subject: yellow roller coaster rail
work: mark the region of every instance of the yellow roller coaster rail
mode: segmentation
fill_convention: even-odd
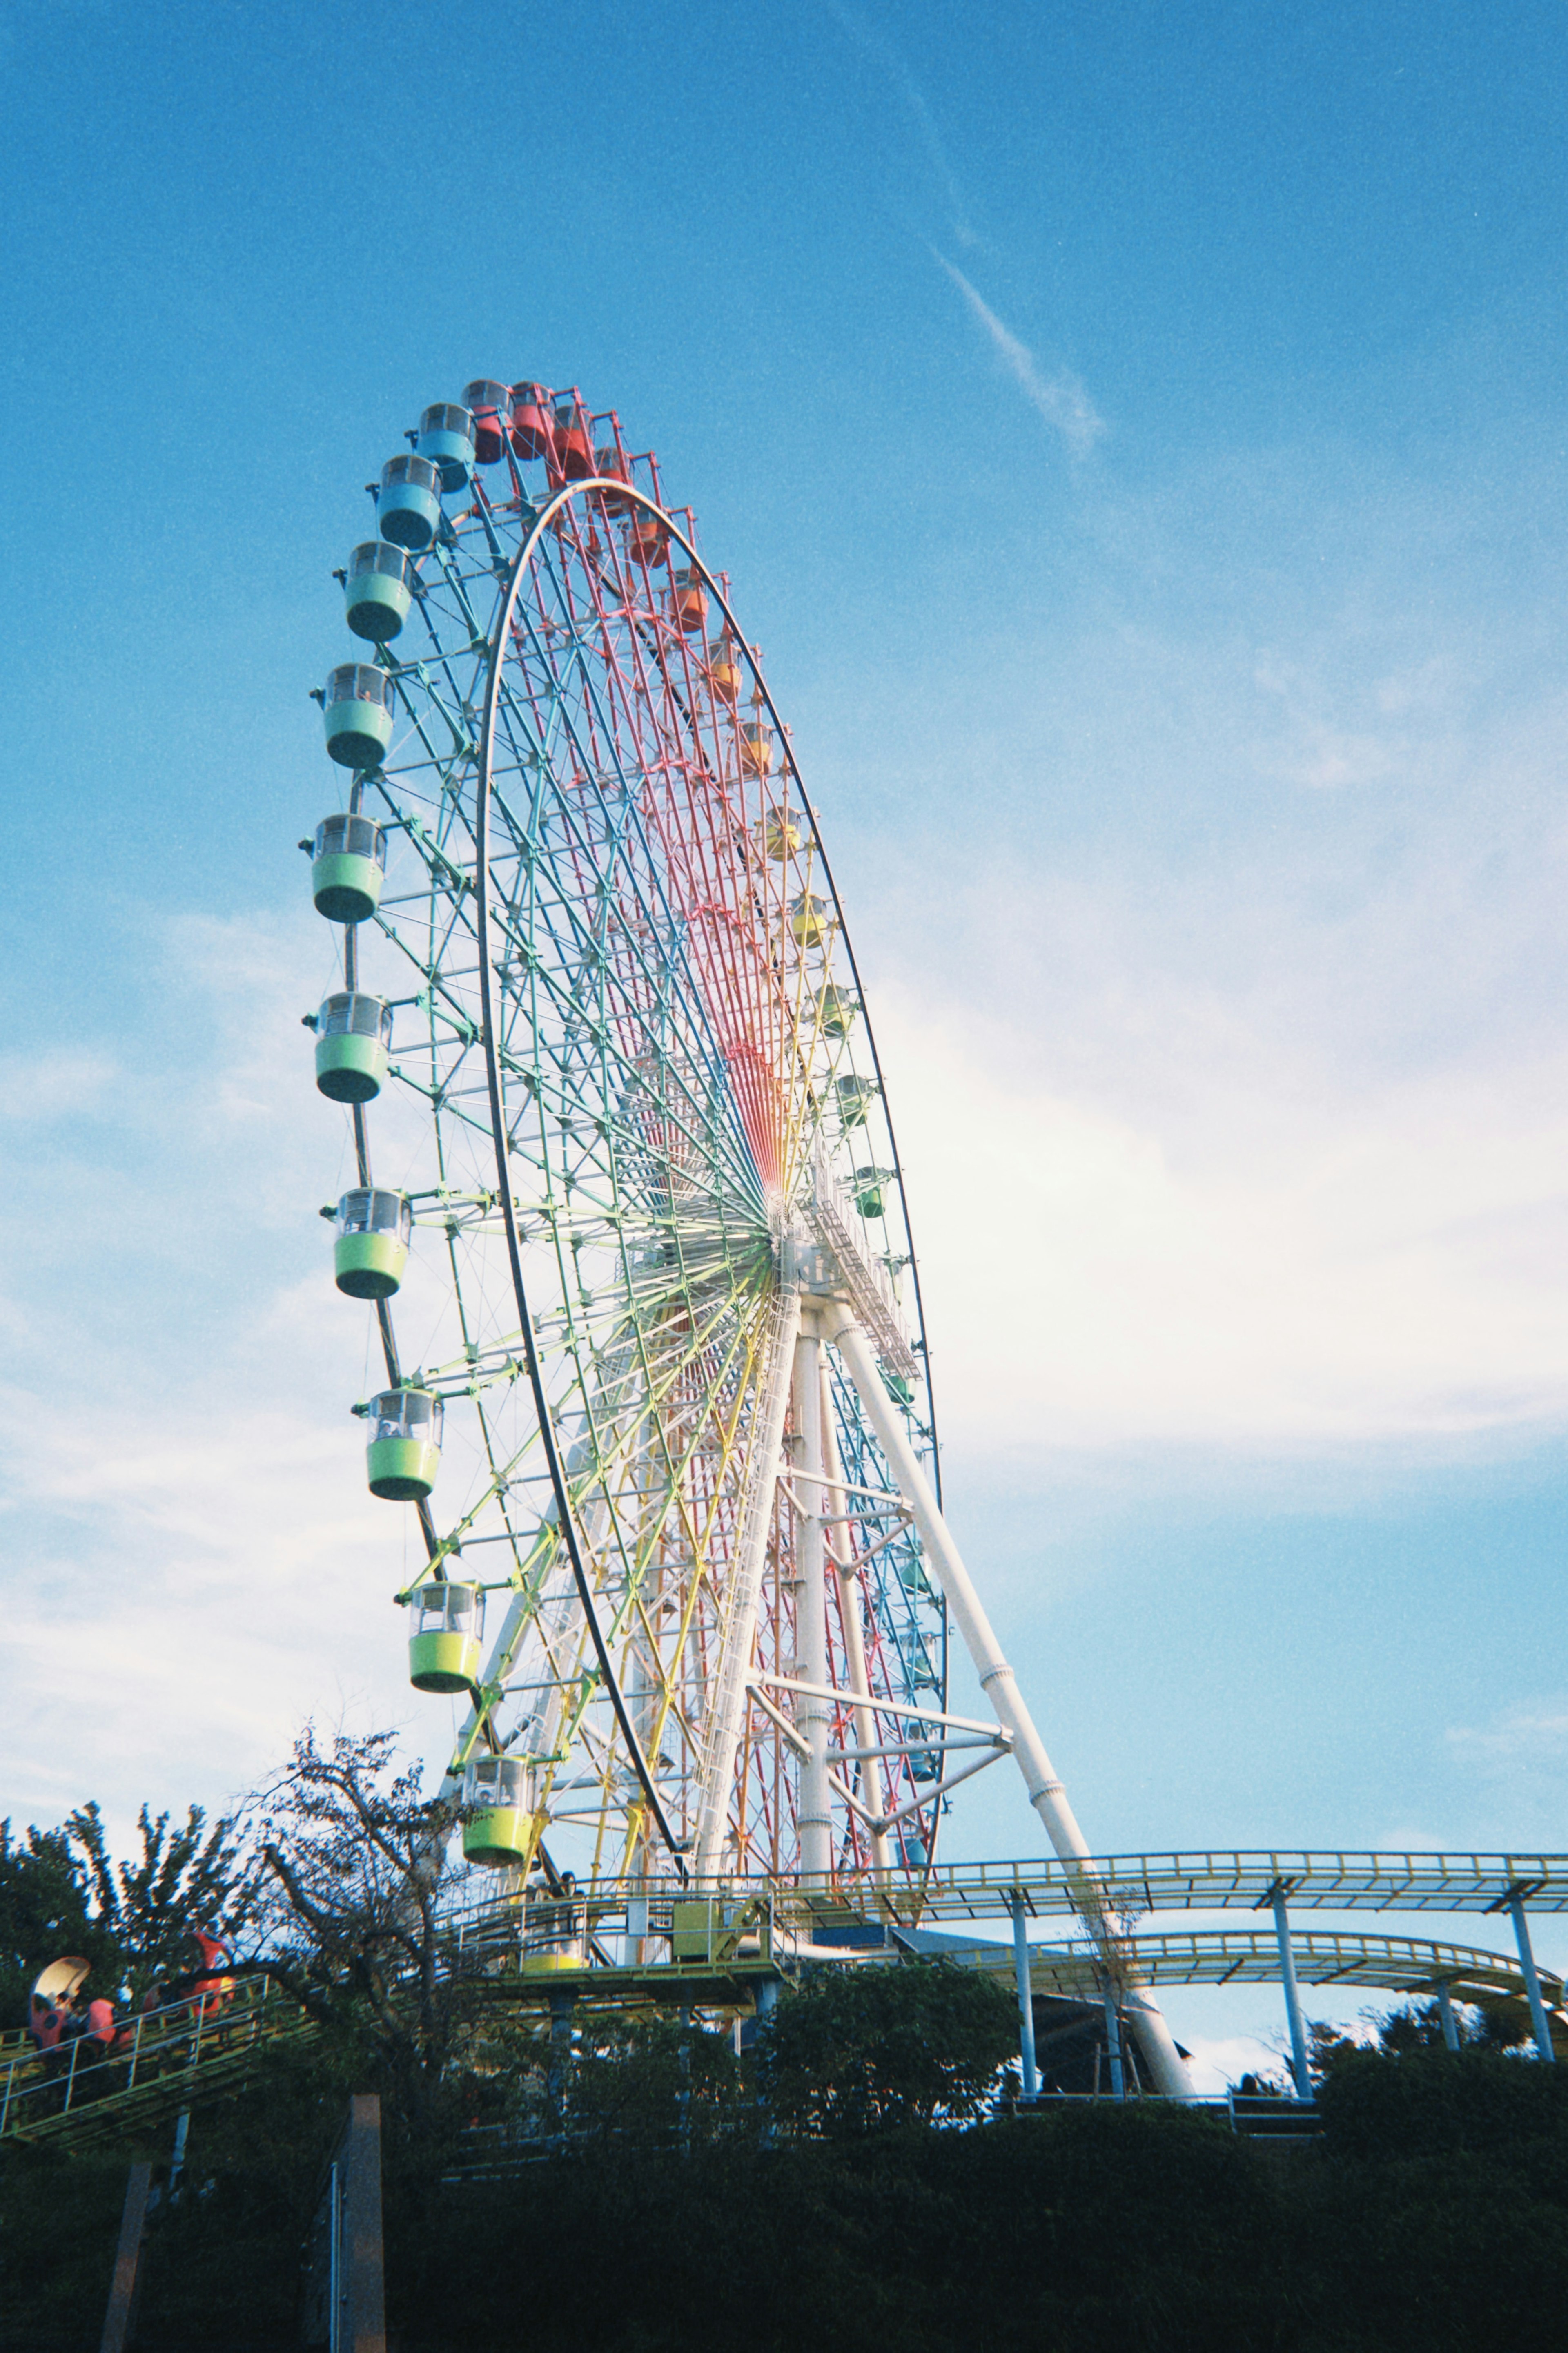
[[[141,2014],[127,2030],[124,2044],[104,2057],[88,2037],[40,2054],[26,2036],[6,2037],[0,2044],[0,2140],[28,2143],[66,2140],[75,2148],[100,2139],[135,2138],[199,2100],[240,2090],[253,2071],[260,2050],[312,2035],[318,2031],[297,2004],[265,1979],[242,1980],[225,2007],[188,2000]]]

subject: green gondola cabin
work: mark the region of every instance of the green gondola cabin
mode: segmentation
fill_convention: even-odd
[[[483,1589],[456,1582],[434,1581],[416,1589],[410,1598],[409,1672],[413,1687],[423,1692],[449,1695],[473,1688],[479,1676],[485,1604]]]
[[[374,1396],[368,1408],[371,1433],[366,1449],[369,1491],[382,1500],[423,1501],[433,1491],[439,1465],[444,1410],[442,1399],[415,1384],[405,1384]]]
[[[317,1089],[330,1100],[349,1104],[370,1103],[379,1092],[387,1074],[393,1026],[392,1008],[382,998],[358,991],[334,992],[324,1000],[313,1023],[316,1030],[315,1065]]]
[[[378,1187],[357,1187],[344,1193],[335,1211],[334,1271],[337,1289],[351,1298],[374,1301],[389,1298],[398,1292],[407,1262],[412,1225],[412,1207],[402,1192]]]
[[[503,1868],[523,1866],[533,1857],[543,1819],[529,1809],[527,1767],[521,1760],[501,1757],[485,1757],[471,1760],[466,1768],[463,1789],[464,1823],[463,1850],[466,1861],[489,1867]]]
[[[356,924],[374,916],[380,901],[386,862],[385,833],[382,826],[361,815],[340,813],[325,818],[317,828],[312,850],[311,884],[313,902],[318,913],[335,923]]]
[[[366,662],[341,665],[331,672],[321,698],[328,754],[338,765],[359,770],[377,768],[391,742],[395,724],[392,681],[385,671]]]

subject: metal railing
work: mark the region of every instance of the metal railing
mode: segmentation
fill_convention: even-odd
[[[198,1994],[140,2014],[121,2028],[109,2049],[92,2035],[80,2035],[41,2052],[25,2036],[0,2045],[0,2140],[46,2137],[102,2113],[105,2124],[134,2105],[158,2107],[188,2095],[196,2083],[216,2089],[219,2079],[245,2073],[259,2046],[282,2032],[307,2031],[310,2024],[297,2005],[267,1979],[241,1980],[230,1995]]]

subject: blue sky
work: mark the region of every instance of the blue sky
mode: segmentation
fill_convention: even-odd
[[[309,691],[345,645],[331,571],[366,525],[365,483],[423,406],[483,373],[576,384],[652,447],[758,640],[838,865],[889,1065],[926,1276],[952,1513],[1092,1840],[1108,1850],[1202,1843],[1562,1845],[1568,1757],[1560,1567],[1568,1505],[1563,902],[1564,19],[1546,6],[736,6],[485,10],[0,5],[8,762],[4,1089],[9,1667],[5,1810],[45,1820],[94,1793],[119,1812],[243,1787],[309,1710],[398,1708],[391,1518],[363,1496],[355,1425],[364,1334],[330,1291],[316,1208],[337,1190],[338,1124],[313,1096],[300,1027],[327,959],[294,844],[333,799]],[[950,1853],[1026,1850],[1034,1821],[993,1774],[954,1807]]]

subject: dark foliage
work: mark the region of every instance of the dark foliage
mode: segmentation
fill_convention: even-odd
[[[117,1982],[122,1962],[115,1939],[89,1917],[86,1879],[64,1830],[43,1831],[31,1828],[23,1839],[13,1839],[10,1821],[0,1822],[0,2031],[15,2032],[26,2023],[27,1995],[40,1969],[51,1959],[76,1953],[89,1960],[98,1983]]]
[[[363,2049],[374,2080],[409,2133],[437,2139],[460,2123],[473,2104],[467,2084],[475,2073],[472,2038],[505,2032],[504,2023],[484,2021],[468,1955],[442,1917],[449,1874],[443,1857],[454,1818],[449,1810],[421,1798],[419,1766],[399,1767],[394,1734],[336,1735],[325,1742],[310,1725],[300,1736],[289,1761],[250,1801],[246,1823],[261,1862],[240,1968],[263,1971],[284,1987],[325,2029]]]
[[[1394,2066],[1378,2055],[1361,2051],[1331,2071],[1319,2094],[1329,2147],[1335,2156],[1354,2158],[1405,2159],[1461,2154],[1503,2155],[1518,2162],[1548,2147],[1568,2147],[1568,2069],[1477,2050],[1454,2056],[1440,2049],[1411,2055]]]
[[[1238,2141],[1215,2118],[1152,2104],[1073,2103],[965,2130],[907,2127],[831,2141],[671,2134],[683,2086],[726,2080],[718,2048],[682,2064],[683,2028],[669,2021],[641,2039],[595,2033],[578,2081],[603,2065],[618,2095],[592,2094],[592,2132],[488,2179],[471,2162],[498,2143],[419,2136],[390,2107],[384,2140],[387,2279],[395,2353],[782,2353],[805,2341],[834,2353],[883,2341],[917,2353],[1556,2353],[1568,2295],[1568,2079],[1529,2060],[1363,2053],[1325,2089],[1329,2132],[1320,2147],[1282,2154]],[[184,2196],[153,2216],[140,2344],[150,2353],[283,2353],[296,2343],[302,2239],[349,2092],[374,2083],[375,2041],[326,2036],[311,2049],[277,2055],[244,2095],[194,2120]],[[13,2156],[0,2179],[0,2345],[6,2353],[78,2353],[98,2340],[129,2149],[110,2159]]]
[[[49,1831],[29,1829],[25,1839],[13,1839],[9,1822],[0,1823],[0,2028],[14,2031],[25,2022],[27,1992],[42,1967],[69,1953],[90,1962],[89,1992],[135,2000],[160,1977],[175,1977],[195,1960],[187,1940],[195,1928],[209,1926],[227,1935],[249,1906],[249,1874],[232,1821],[221,1820],[209,1828],[202,1808],[191,1807],[184,1824],[172,1828],[168,1813],[153,1818],[144,1806],[139,1817],[140,1855],[120,1862],[111,1857],[100,1809],[91,1803]]]
[[[940,1960],[862,1969],[826,1968],[784,1996],[756,2046],[760,2094],[782,2126],[834,2138],[852,2137],[904,2125],[970,2120],[982,2111],[994,2092],[998,2073],[1017,2045],[1017,2012],[1012,1998],[990,1978]]]

